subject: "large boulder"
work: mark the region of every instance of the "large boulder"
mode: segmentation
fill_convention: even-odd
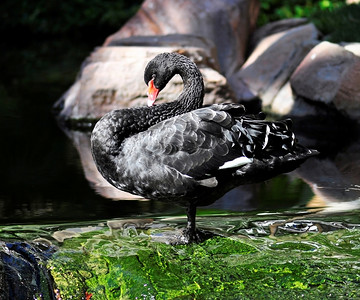
[[[314,45],[317,44],[318,31],[313,24],[306,24],[283,31],[277,32],[265,37],[258,42],[254,50],[239,71],[229,78],[229,82],[236,94],[237,98],[244,100],[251,100],[254,98],[261,98],[263,106],[270,106],[274,98],[290,77],[293,72],[301,61]]]
[[[167,1],[159,0],[146,0],[134,17],[129,20],[121,29],[106,40],[105,45],[113,44],[114,41],[132,36],[166,35],[171,34],[188,34],[202,37],[214,43],[217,50],[217,58],[220,64],[222,74],[228,76],[235,72],[244,62],[247,49],[249,35],[255,28],[260,6],[260,1],[256,0],[208,0],[204,1],[192,0]]]
[[[204,78],[206,89],[204,104],[212,104],[224,101],[233,102],[234,98],[225,78],[213,68],[218,64],[210,55],[209,48],[183,47],[165,47],[111,46],[98,48],[84,63],[78,79],[56,104],[61,110],[59,114],[60,119],[98,119],[106,113],[114,109],[146,105],[147,97],[147,89],[143,79],[144,70],[148,62],[159,53],[166,52],[179,52],[190,57],[199,66]],[[173,101],[182,89],[182,80],[180,76],[176,76],[159,95],[159,100]]]
[[[325,103],[326,105],[333,106],[339,111],[354,120],[359,120],[360,116],[360,58],[351,52],[338,45],[327,42],[323,42],[312,49],[297,68],[291,77],[291,87],[296,95],[311,100]]]
[[[201,53],[192,52],[188,53],[188,56],[192,56],[192,59],[201,65],[205,65],[214,69],[220,72],[220,67],[219,63],[217,59],[217,51],[216,47],[213,42],[203,37],[189,34],[169,34],[167,35],[136,36],[131,36],[127,38],[118,39],[114,39],[110,41],[107,45],[107,47],[112,46],[122,46],[155,47],[174,47],[179,49],[183,52],[185,52],[187,48],[194,48],[201,49]]]
[[[256,29],[250,38],[249,45],[250,52],[252,52],[257,45],[265,38],[269,36],[280,32],[284,32],[296,27],[298,27],[306,24],[309,23],[308,19],[304,18],[291,18],[289,19],[284,19],[268,23]]]

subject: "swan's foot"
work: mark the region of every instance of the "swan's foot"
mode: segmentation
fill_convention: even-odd
[[[195,242],[195,243],[199,243],[204,241],[214,236],[212,233],[196,229],[196,206],[192,203],[190,203],[187,209],[187,226],[185,230],[183,231],[183,235],[181,239],[183,243],[187,244]]]
[[[197,229],[193,230],[189,230],[189,228],[185,228],[183,232],[183,237],[182,235],[181,239],[184,244],[196,243],[200,243],[215,236],[215,234],[208,231],[201,230]]]

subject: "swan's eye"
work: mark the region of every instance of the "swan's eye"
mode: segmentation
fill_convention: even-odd
[[[155,79],[156,78],[156,74],[152,74],[152,79]]]

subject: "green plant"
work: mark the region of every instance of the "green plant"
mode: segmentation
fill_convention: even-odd
[[[335,9],[346,5],[344,0],[337,0],[333,1],[325,0],[316,0],[312,1],[308,0],[287,0],[283,1],[277,0],[261,0],[261,7],[260,14],[258,20],[258,26],[261,26],[269,22],[289,18],[295,18],[308,17],[312,16],[315,12],[322,11],[332,11]]]
[[[360,25],[360,4],[353,4],[340,7],[331,11],[325,10],[316,12],[309,18],[316,26],[325,37],[323,38],[332,42],[360,42],[360,33],[359,29]]]

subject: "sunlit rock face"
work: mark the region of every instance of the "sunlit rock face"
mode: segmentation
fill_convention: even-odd
[[[205,1],[191,0],[170,1],[154,0],[146,0],[141,7],[135,16],[128,21],[121,29],[106,40],[105,45],[113,44],[113,41],[132,36],[166,35],[171,34],[188,34],[201,37],[209,41],[214,44],[217,50],[217,56],[221,69],[220,71],[228,77],[238,69],[242,65],[245,60],[249,35],[255,28],[256,22],[260,7],[260,1],[246,0],[209,0]]]
[[[237,86],[230,87],[226,79],[239,69],[245,61],[247,46],[250,33],[254,30],[259,10],[259,1],[241,0],[232,1],[214,0],[207,1],[183,0],[174,2],[155,0],[144,1],[137,14],[126,23],[119,31],[107,38],[103,46],[98,48],[84,61],[77,80],[69,90],[63,95],[55,105],[61,119],[97,119],[112,109],[146,105],[146,86],[142,79],[145,66],[156,55],[163,52],[178,52],[191,58],[199,67],[204,77],[204,82],[206,86],[204,104],[210,104],[224,102],[235,102],[234,92]],[[169,83],[167,87],[160,95],[164,100],[173,101],[182,89],[181,79],[178,77]]]
[[[360,116],[360,57],[338,45],[327,42],[323,42],[311,50],[311,51],[300,64],[294,73],[291,78],[291,86],[296,94],[304,98],[322,102],[328,105],[334,105],[336,109],[351,118],[357,120]]]
[[[228,86],[225,77],[213,68],[218,64],[203,48],[191,47],[156,47],[126,46],[112,46],[108,47],[102,47],[95,50],[84,63],[78,79],[74,84],[63,96],[57,103],[62,103],[62,109],[58,117],[66,119],[68,118],[77,119],[85,118],[96,119],[101,117],[106,113],[115,109],[147,105],[147,87],[143,80],[144,69],[149,61],[158,54],[165,52],[179,52],[190,57],[194,61],[198,64],[203,75],[206,88],[204,103],[209,104],[219,103],[224,101],[229,102],[235,101],[232,91]],[[176,76],[159,95],[159,100],[174,101],[183,88],[181,76]]]
[[[256,97],[262,98],[262,106],[269,106],[279,91],[285,84],[297,66],[314,45],[318,43],[317,39],[318,35],[317,30],[313,24],[307,24],[281,31],[265,36],[259,41],[249,57],[239,71],[232,75],[229,80],[232,86],[237,85],[242,87],[236,91],[239,99],[247,100]],[[266,34],[260,32],[261,35]]]
[[[338,45],[320,41],[321,36],[316,27],[305,19],[290,19],[273,22],[259,28],[255,28],[259,7],[259,1],[241,0],[231,1],[214,0],[206,1],[184,0],[173,2],[154,0],[146,0],[135,15],[115,33],[107,38],[104,44],[98,48],[84,61],[76,81],[55,105],[60,120],[75,119],[97,119],[111,110],[115,109],[146,105],[146,86],[142,79],[145,66],[156,55],[163,52],[178,52],[191,58],[199,67],[204,77],[205,89],[204,105],[225,102],[239,102],[249,104],[259,102],[261,108],[280,116],[302,117],[307,116],[317,116],[335,108],[338,113],[356,121],[360,120],[359,54],[360,44]],[[175,77],[160,95],[160,101],[173,101],[181,91],[182,83],[180,77]]]

